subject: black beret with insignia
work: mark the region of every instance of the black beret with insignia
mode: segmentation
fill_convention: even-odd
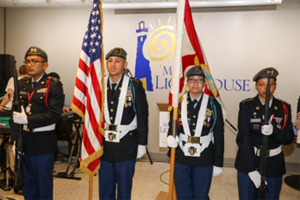
[[[202,69],[200,65],[196,65],[194,66],[188,70],[187,74],[186,72],[186,77],[193,76],[198,76],[202,75],[204,76],[203,70]]]
[[[30,47],[27,51],[25,55],[25,61],[27,57],[32,55],[39,56],[45,58],[46,61],[48,61],[46,52],[40,48],[38,47],[37,47],[34,46]]]
[[[264,78],[268,78],[268,71],[270,74],[270,78],[271,78],[275,79],[276,82],[276,76],[277,77],[279,73],[275,68],[271,67],[263,69],[256,74],[253,78],[253,81],[257,82],[259,79]]]
[[[115,48],[110,50],[107,54],[105,58],[107,60],[109,57],[114,56],[120,57],[126,60],[127,52],[122,48],[117,47]]]

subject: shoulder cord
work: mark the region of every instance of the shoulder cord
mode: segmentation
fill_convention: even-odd
[[[46,90],[45,103],[46,107],[50,106],[48,104],[48,96],[50,84],[51,79],[48,79],[46,83]]]
[[[217,119],[217,112],[216,107],[212,98],[210,96],[210,104],[213,110],[214,114],[214,121],[212,126],[210,130],[210,132],[212,132],[216,123]]]
[[[286,124],[288,116],[288,110],[286,106],[282,100],[282,102],[285,115],[284,123],[281,129],[282,130],[283,130]]]
[[[129,84],[130,88],[132,88],[133,102],[133,108],[135,113],[136,113],[135,100],[135,90],[132,79],[130,79]]]

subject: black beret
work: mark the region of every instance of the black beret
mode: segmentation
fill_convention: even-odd
[[[107,60],[109,57],[114,56],[120,57],[126,60],[127,52],[122,48],[117,47],[115,48],[110,50],[107,54],[105,58]]]
[[[40,48],[34,46],[30,47],[27,51],[25,55],[25,61],[27,57],[31,55],[39,56],[45,58],[46,62],[47,60],[47,55],[45,51]]]
[[[203,70],[202,69],[200,65],[196,65],[194,66],[188,70],[187,74],[186,72],[186,77],[193,76],[198,76],[202,75],[204,76]]]
[[[259,79],[264,78],[268,78],[268,70],[270,74],[270,78],[272,78],[276,80],[276,76],[277,77],[279,73],[275,68],[271,67],[263,69],[256,74],[253,78],[253,81],[257,82]]]

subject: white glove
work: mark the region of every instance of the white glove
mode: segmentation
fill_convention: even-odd
[[[140,158],[146,154],[146,146],[144,145],[138,145],[138,149],[137,158]]]
[[[17,112],[14,111],[13,114],[13,119],[14,123],[21,124],[28,124],[27,115],[25,113],[23,106],[21,106],[21,113]]]
[[[167,138],[167,146],[172,148],[176,148],[178,145],[179,139],[177,135],[175,138],[171,135],[170,134]]]
[[[249,172],[248,174],[250,178],[254,184],[256,188],[259,188],[261,183],[261,176],[259,172],[257,171],[251,171],[253,172]]]
[[[217,176],[221,175],[223,171],[222,168],[222,167],[213,166],[213,176]]]
[[[266,135],[267,136],[271,135],[273,132],[273,125],[269,123],[270,124],[261,126],[261,130],[262,134]]]

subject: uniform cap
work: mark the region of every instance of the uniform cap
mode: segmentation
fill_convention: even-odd
[[[268,71],[270,74],[270,78],[272,78],[276,80],[276,76],[277,77],[279,73],[275,68],[271,67],[263,69],[256,74],[253,78],[253,81],[257,82],[259,79],[264,78],[268,78]]]
[[[115,48],[110,50],[107,54],[105,58],[107,60],[109,57],[114,56],[120,57],[126,60],[127,52],[122,48],[117,47]]]
[[[31,55],[39,56],[45,58],[46,62],[47,60],[47,55],[45,51],[38,47],[33,46],[31,47],[27,50],[27,51],[25,55],[25,61],[27,57]]]
[[[198,76],[202,75],[204,76],[203,70],[202,69],[200,65],[196,65],[194,66],[188,70],[187,74],[186,72],[186,77],[193,76]]]

